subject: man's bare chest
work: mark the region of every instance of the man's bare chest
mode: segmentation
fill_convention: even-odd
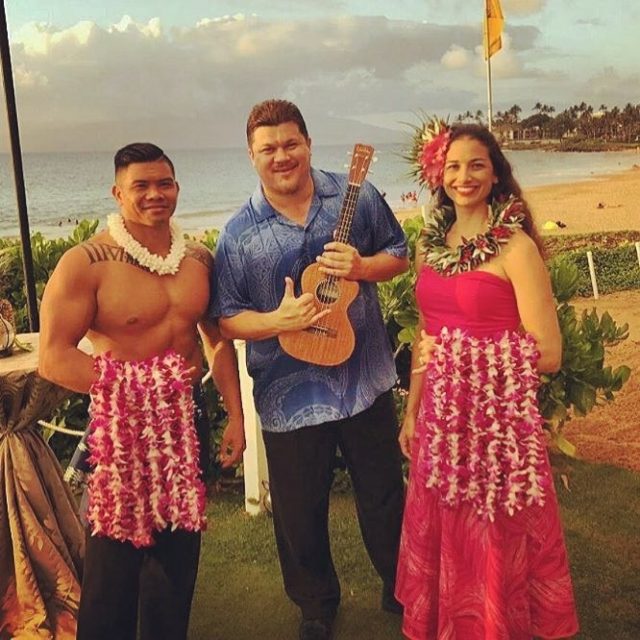
[[[96,321],[99,326],[117,328],[144,329],[165,322],[179,322],[195,323],[203,314],[209,301],[209,267],[195,255],[188,255],[183,259],[178,272],[173,275],[158,275],[142,267],[119,247],[105,244],[91,244],[85,249],[91,260],[88,269],[96,269]]]

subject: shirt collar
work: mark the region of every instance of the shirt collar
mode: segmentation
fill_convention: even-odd
[[[336,196],[340,193],[337,183],[325,172],[311,168],[311,174],[314,185],[314,199]],[[250,200],[257,220],[264,220],[277,216],[277,211],[273,208],[264,195],[262,185],[258,184]]]

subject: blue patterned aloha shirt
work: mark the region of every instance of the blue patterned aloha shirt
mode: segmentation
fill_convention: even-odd
[[[348,314],[356,335],[356,347],[351,357],[341,365],[329,367],[313,365],[293,358],[283,352],[276,338],[247,342],[247,368],[254,381],[254,400],[264,431],[282,432],[350,417],[370,407],[378,396],[392,387],[397,377],[390,344],[382,318],[375,283],[361,282],[359,294],[349,308]],[[277,308],[284,294],[285,276],[290,276],[296,284],[298,296],[301,273],[323,252],[323,245],[332,240],[347,185],[347,176],[313,169],[314,194],[305,226],[294,223],[274,210],[264,196],[260,184],[246,204],[227,222],[218,240],[213,275],[210,317],[230,317],[245,311],[270,312]],[[384,199],[369,182],[362,185],[353,222],[350,241],[364,257],[384,252],[397,257],[407,256],[407,244],[401,227]]]

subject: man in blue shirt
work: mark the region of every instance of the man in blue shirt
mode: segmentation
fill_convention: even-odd
[[[247,122],[248,153],[261,182],[252,196],[229,221],[220,236],[216,254],[213,311],[225,336],[247,340],[247,367],[254,381],[254,398],[262,426],[268,464],[276,541],[287,595],[301,608],[300,639],[329,638],[340,599],[340,588],[331,557],[328,532],[328,505],[336,450],[338,445],[351,475],[363,538],[372,562],[383,580],[382,608],[400,614],[401,608],[393,596],[403,503],[403,485],[392,389],[397,375],[376,292],[376,282],[387,280],[408,269],[407,246],[401,227],[377,190],[366,181],[361,188],[348,244],[333,239],[347,185],[347,176],[311,169],[311,143],[302,114],[294,104],[283,100],[268,100],[253,107]],[[307,329],[327,312],[318,310],[313,293],[300,293],[300,276],[306,267],[317,261],[325,275],[359,282],[359,292],[347,313],[355,334],[355,350],[345,362],[336,366],[319,366],[290,357],[282,349],[277,338],[281,333]]]

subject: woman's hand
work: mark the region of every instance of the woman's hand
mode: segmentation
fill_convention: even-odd
[[[415,433],[415,416],[408,414],[404,418],[398,438],[400,448],[403,454],[407,459],[411,460],[411,446]]]
[[[426,369],[429,362],[432,356],[434,344],[435,344],[435,337],[428,335],[424,329],[421,332],[421,338],[418,344],[418,360],[419,366],[412,371],[412,373],[423,373]]]

